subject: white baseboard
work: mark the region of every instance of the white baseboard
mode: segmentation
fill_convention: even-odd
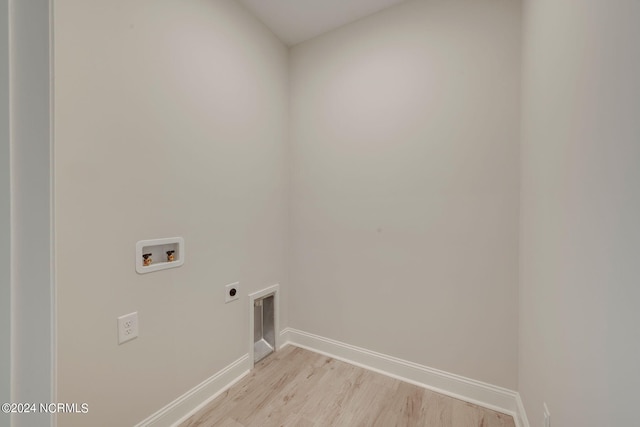
[[[529,427],[519,394],[515,391],[474,380],[379,353],[323,337],[286,327],[281,333],[281,342],[285,345],[290,344],[303,348],[410,383],[432,390],[439,393],[513,416],[517,427]]]
[[[251,368],[249,361],[249,355],[246,354],[184,394],[158,411],[136,425],[135,427],[173,427],[178,425],[183,422],[225,391],[247,374]]]

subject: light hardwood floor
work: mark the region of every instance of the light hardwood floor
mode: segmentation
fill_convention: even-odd
[[[287,346],[263,360],[244,378],[185,422],[179,427],[214,426],[220,427],[275,426],[311,426],[315,427],[334,426],[378,426],[383,427],[404,426],[455,427],[515,427],[512,417],[455,399],[358,367],[313,352],[292,346]]]

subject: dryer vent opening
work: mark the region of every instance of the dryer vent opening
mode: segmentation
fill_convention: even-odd
[[[254,363],[258,362],[273,352],[275,348],[275,298],[273,294],[254,300],[254,341],[253,345],[254,357]]]

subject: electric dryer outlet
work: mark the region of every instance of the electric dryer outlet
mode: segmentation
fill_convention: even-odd
[[[239,299],[240,293],[239,295],[240,290],[239,286],[240,286],[239,282],[234,282],[236,283],[232,283],[225,286],[225,303],[228,303],[235,300]]]

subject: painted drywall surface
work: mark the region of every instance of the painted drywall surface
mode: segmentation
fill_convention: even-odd
[[[10,316],[11,310],[10,297],[10,176],[9,91],[9,25],[8,0],[0,0],[0,403],[10,401]],[[0,425],[9,425],[9,414],[0,413]]]
[[[554,426],[620,426],[637,424],[637,397],[640,386],[640,341],[638,336],[640,289],[639,285],[640,219],[640,76],[640,3],[626,0],[570,2],[537,0],[525,2],[524,15],[522,198],[519,386],[532,427],[542,426],[543,402],[548,404]]]
[[[58,305],[58,354],[59,400],[89,403],[89,415],[60,416],[60,426],[131,425],[150,415],[248,352],[248,294],[279,282],[285,289],[286,192],[287,50],[268,30],[233,0],[179,2],[164,0],[89,2],[82,0],[57,0],[55,7],[55,83],[56,245]],[[184,236],[186,255],[183,267],[143,275],[136,274],[134,257],[136,240]],[[135,311],[139,313],[140,337],[119,347],[117,343],[116,317]],[[224,305],[224,285],[240,281],[241,300]]]
[[[273,29],[282,41],[290,46],[305,41],[336,28],[386,8],[404,0],[350,0],[346,2],[342,0],[331,0],[296,2],[288,0],[238,0],[257,16],[260,20]]]
[[[54,401],[53,342],[53,302],[51,236],[50,102],[50,9],[48,0],[11,2],[10,17],[10,76],[11,102],[10,106],[11,152],[11,317],[12,324],[11,361],[12,402],[46,403]],[[12,415],[14,427],[51,426],[51,417],[45,413]]]
[[[519,167],[520,4],[516,1],[481,1],[433,2],[417,1],[404,3],[291,49],[292,239],[290,325],[299,329],[497,385],[515,389],[517,380],[517,316]]]

